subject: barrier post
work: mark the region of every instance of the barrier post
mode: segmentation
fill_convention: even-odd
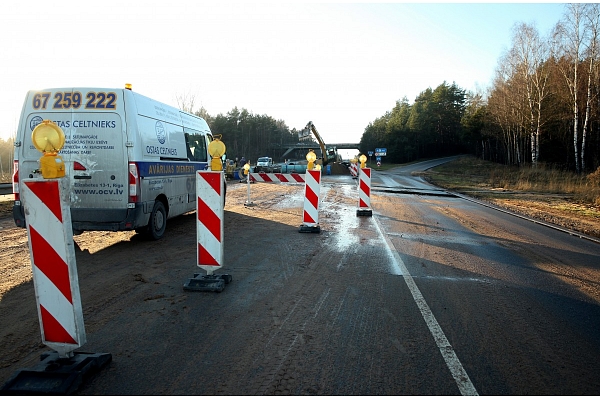
[[[350,172],[352,176],[353,179],[356,179],[358,176],[358,165],[356,162],[352,162],[350,165]]]
[[[197,204],[197,266],[205,270],[207,275],[196,274],[184,284],[184,290],[197,291],[214,291],[221,292],[232,279],[231,275],[215,275],[214,271],[222,267],[224,258],[223,225],[224,209],[223,205],[224,185],[223,171],[198,171],[196,178]]]
[[[93,353],[73,352],[86,343],[86,338],[74,247],[70,209],[68,179],[53,179],[34,178],[22,180],[21,197],[25,212],[30,255],[37,309],[43,343],[56,351],[42,353],[40,364],[33,368],[19,370],[0,390],[1,394],[70,394],[77,390],[90,373],[100,369],[111,361],[112,357],[110,353]]]
[[[303,224],[299,227],[299,232],[304,233],[320,233],[320,227],[318,223],[318,211],[320,191],[321,174],[321,170],[311,170],[307,169],[305,176],[305,190],[303,216]]]
[[[359,197],[358,208],[356,214],[358,216],[372,216],[372,212],[370,202],[371,180],[371,168],[359,168],[359,188],[358,186]]]
[[[91,353],[73,352],[86,342],[73,239],[69,195],[69,182],[65,172],[65,164],[59,153],[65,142],[64,132],[57,124],[49,120],[43,120],[32,129],[31,136],[34,147],[43,154],[39,161],[40,168],[34,173],[41,173],[42,178],[22,179],[20,191],[26,218],[26,223],[36,302],[43,343],[56,351],[42,353],[40,364],[33,368],[19,370],[0,390],[0,394],[70,394],[77,390],[86,378],[110,362],[113,357],[108,353]]]
[[[68,197],[69,189],[63,186],[68,182],[64,179],[25,179],[23,183],[22,198],[26,216],[30,255],[37,306],[43,343],[58,352],[59,356],[65,358],[73,355],[73,351],[87,342],[84,325],[71,225],[71,218]]]

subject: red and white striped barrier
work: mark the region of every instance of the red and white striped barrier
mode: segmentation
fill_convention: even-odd
[[[372,212],[370,202],[371,180],[371,168],[360,168],[359,171],[359,184],[358,188],[359,196],[359,201],[357,213],[357,216],[372,216]]]
[[[184,290],[197,291],[212,291],[221,292],[227,284],[231,282],[232,278],[230,274],[215,275],[213,271],[223,267],[224,251],[224,245],[223,241],[224,235],[223,223],[224,211],[224,171],[198,171],[196,178],[197,216],[197,266],[206,271],[207,275],[196,274],[184,283]]]
[[[351,163],[349,168],[350,170],[350,172],[353,178],[357,178],[358,176],[358,163]]]
[[[61,358],[72,357],[73,351],[84,345],[86,341],[72,232],[68,184],[67,179],[24,179],[21,194],[26,216],[29,246],[38,313],[43,343],[57,352]]]
[[[222,171],[198,171],[196,180],[197,200],[197,266],[207,271],[210,276],[217,269],[222,267],[224,253],[223,240],[223,219],[224,213],[223,202],[224,184]]]
[[[289,174],[277,173],[266,173],[261,172],[257,173],[249,173],[250,180],[254,182],[275,183],[303,183],[305,182],[303,174],[293,173]]]
[[[318,211],[320,191],[321,171],[319,170],[307,170],[305,176],[305,194],[303,216],[303,223],[300,227],[299,232],[309,232],[320,233],[320,227],[318,223]]]
[[[266,173],[262,172],[256,173],[249,173],[247,182],[248,186],[248,199],[245,204],[249,206],[255,205],[250,200],[250,182],[271,183],[305,183],[305,196],[303,214],[303,223],[300,227],[299,232],[320,232],[320,227],[318,224],[318,209],[320,190],[321,170],[306,170],[305,174],[291,173],[292,174],[274,173]]]

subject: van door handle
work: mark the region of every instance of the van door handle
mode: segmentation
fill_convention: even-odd
[[[74,179],[91,179],[91,176],[87,175],[74,175]]]

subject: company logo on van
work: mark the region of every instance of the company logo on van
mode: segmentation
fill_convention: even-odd
[[[39,125],[43,120],[40,116],[36,116],[32,118],[30,122],[30,129],[33,131],[37,125]]]
[[[159,121],[157,121],[155,126],[157,138],[160,144],[164,144],[166,139],[166,133],[164,128],[161,122]]]

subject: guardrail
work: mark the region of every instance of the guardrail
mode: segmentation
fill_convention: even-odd
[[[12,194],[13,193],[12,188],[12,184],[10,183],[0,183],[0,195]]]

